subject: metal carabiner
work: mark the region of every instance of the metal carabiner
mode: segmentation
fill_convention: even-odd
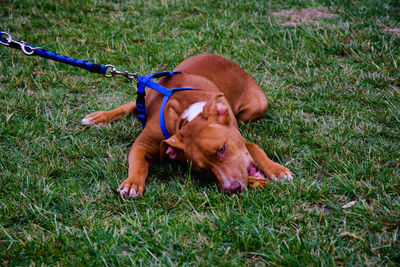
[[[28,45],[23,41],[19,42],[17,42],[13,41],[16,43],[20,45],[21,49],[22,50],[24,54],[29,56],[34,54],[35,50],[39,49],[43,49],[39,47],[32,47]],[[30,51],[26,50],[27,47],[28,49],[29,47]]]
[[[29,55],[29,56],[34,54],[35,50],[39,49],[43,49],[39,47],[32,47],[28,45],[23,41],[17,41],[13,40],[12,36],[6,32],[0,32],[0,44],[1,44],[5,46],[11,46],[9,45],[13,44],[15,49],[15,45],[18,45],[25,55]],[[7,37],[3,38],[7,41],[2,41],[2,37],[4,35]]]
[[[137,73],[131,73],[127,71],[118,71],[114,65],[108,64],[106,66],[107,68],[106,73],[103,75],[108,78],[115,76],[113,75],[121,75],[125,77],[130,80],[135,80],[133,81],[137,82],[137,78],[140,76],[142,76],[142,74],[135,72]],[[110,70],[109,73],[111,74],[107,74],[107,70],[109,69]]]
[[[1,44],[5,46],[9,46],[12,41],[12,36],[6,32],[0,32],[0,44]],[[6,42],[3,42],[2,40],[2,36],[5,35]]]
[[[41,49],[43,48],[37,47],[32,47],[28,45],[23,41],[22,41],[20,42],[19,43],[19,44],[23,53],[29,56],[34,54],[35,50]],[[30,51],[26,50],[27,47],[28,49],[29,47]]]

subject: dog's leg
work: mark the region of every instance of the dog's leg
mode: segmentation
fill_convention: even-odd
[[[92,113],[86,116],[81,122],[85,125],[102,125],[106,123],[110,123],[115,120],[121,117],[126,116],[136,111],[137,107],[136,106],[136,102],[134,101],[135,102],[130,102],[114,109],[110,111],[100,111]]]
[[[154,140],[154,136],[148,132],[152,130],[146,127],[136,139],[129,153],[128,161],[129,165],[128,173],[128,177],[119,187],[118,191],[122,197],[123,196],[134,198],[143,195],[145,185],[145,181],[147,177],[150,164],[154,159],[159,157],[160,152],[159,151],[160,143]]]
[[[283,166],[270,160],[262,149],[259,148],[256,144],[246,143],[246,146],[248,150],[256,164],[264,173],[268,178],[273,179],[289,179],[289,180],[293,178],[293,174],[290,171],[290,170]]]
[[[142,195],[144,190],[145,184],[145,180],[148,174],[149,163],[146,159],[147,152],[144,149],[132,147],[131,151],[130,151],[128,160],[129,162],[128,178],[120,185],[118,191],[121,196],[125,196],[127,197],[134,198]]]
[[[255,120],[263,116],[268,106],[268,102],[266,97],[259,86],[255,84],[253,87],[246,89],[244,95],[243,93],[241,97],[239,102],[238,100],[237,108],[235,108],[237,114],[235,114],[236,118],[241,121],[245,122]]]

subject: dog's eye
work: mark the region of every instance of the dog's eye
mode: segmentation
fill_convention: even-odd
[[[223,146],[219,148],[217,152],[219,156],[223,156],[225,153],[226,148],[226,144],[223,145]]]

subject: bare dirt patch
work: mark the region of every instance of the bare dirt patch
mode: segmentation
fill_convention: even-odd
[[[294,26],[300,24],[310,23],[314,23],[316,22],[321,18],[332,18],[336,16],[334,13],[332,13],[319,9],[303,9],[301,10],[282,10],[278,12],[274,12],[270,13],[274,16],[279,17],[281,17],[275,21],[280,25],[287,26]]]

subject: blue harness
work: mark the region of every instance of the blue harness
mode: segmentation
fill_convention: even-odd
[[[166,71],[155,73],[147,74],[149,75],[139,76],[137,79],[138,85],[137,94],[138,94],[136,102],[137,105],[138,117],[141,122],[143,128],[145,127],[147,118],[146,114],[145,99],[145,88],[148,87],[164,95],[161,105],[159,115],[159,120],[161,131],[167,140],[170,136],[166,128],[164,117],[164,109],[167,102],[170,97],[175,91],[186,90],[192,90],[193,88],[184,87],[182,88],[175,88],[169,89],[155,82],[151,81],[151,79],[163,77],[164,76],[169,77],[180,73],[179,71],[175,70],[170,72]]]

